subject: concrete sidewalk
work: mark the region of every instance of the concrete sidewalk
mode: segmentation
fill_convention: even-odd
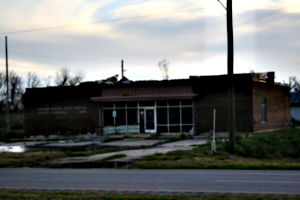
[[[197,145],[204,144],[208,141],[205,139],[192,139],[188,140],[185,140],[174,142],[164,144],[153,147],[145,148],[141,149],[127,150],[95,155],[87,157],[83,157],[65,158],[53,161],[47,164],[60,164],[75,163],[90,162],[106,158],[107,157],[118,154],[126,154],[126,157],[112,160],[110,161],[121,162],[134,162],[140,160],[145,156],[150,155],[157,153],[162,153],[164,154],[171,151],[178,150],[189,150],[195,147],[191,145]],[[100,144],[102,145],[109,146],[128,147],[132,145],[134,146],[151,145],[162,141],[158,140],[141,140],[137,141],[127,140],[121,140],[123,141],[118,141],[107,143]]]

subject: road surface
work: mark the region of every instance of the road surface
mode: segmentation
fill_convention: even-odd
[[[4,190],[9,189],[34,190],[48,190],[67,191],[71,190],[80,191],[84,190],[91,191],[102,191],[106,192],[113,191],[125,192],[162,193],[219,193],[239,193],[260,194],[295,195],[300,196],[300,171],[296,171],[240,170],[145,170],[111,169],[45,169],[23,168],[5,168],[0,170],[0,189]]]

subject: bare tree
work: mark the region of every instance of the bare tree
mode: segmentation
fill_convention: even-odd
[[[22,96],[24,92],[23,84],[22,79],[21,77],[17,75],[14,71],[11,71],[10,76],[10,100],[11,108],[14,110],[18,110],[22,105]]]
[[[43,77],[43,80],[47,88],[48,87],[51,85],[52,77],[53,76],[49,76],[47,77]]]
[[[159,62],[158,61],[158,66],[163,76],[164,81],[165,80],[169,80],[169,64],[170,62],[165,59],[163,60]]]
[[[24,92],[23,83],[22,78],[15,73],[14,71],[10,71],[8,79],[9,81],[8,91],[9,93],[9,106],[11,110],[16,110],[16,111],[22,108],[22,96]],[[7,88],[5,83],[6,81],[6,76],[3,75],[3,73],[0,73],[0,80],[1,84],[0,90],[1,104],[3,107],[6,103],[7,92]]]
[[[71,76],[68,82],[69,85],[73,86],[80,83],[83,79],[85,75],[85,73],[83,71],[79,70],[78,70],[72,78]]]
[[[70,73],[68,69],[66,68],[61,68],[60,70],[56,72],[56,75],[54,81],[57,86],[67,86],[68,84],[68,82],[70,78]]]
[[[296,76],[292,76],[294,77],[290,77],[289,80],[289,84],[291,91],[300,91],[300,82],[297,78]]]
[[[69,72],[68,68],[61,68],[60,70],[56,72],[56,75],[54,81],[57,86],[64,86],[71,85],[73,86],[81,82],[83,79],[85,75],[84,72],[80,71],[80,70],[76,72],[74,76],[71,76],[70,71]]]
[[[6,95],[5,90],[6,86],[5,84],[6,78],[4,74],[5,73],[0,72],[0,112],[4,110],[5,106],[5,96],[6,98],[5,93]]]
[[[29,88],[33,88],[41,86],[41,81],[39,77],[38,77],[36,73],[32,72],[28,72],[27,75],[27,87]]]

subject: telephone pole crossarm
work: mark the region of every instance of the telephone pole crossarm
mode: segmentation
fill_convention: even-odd
[[[226,11],[227,9],[224,5],[220,0],[217,1],[223,6]]]

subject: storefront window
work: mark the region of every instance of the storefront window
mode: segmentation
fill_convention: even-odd
[[[149,106],[153,107],[155,105],[155,101],[140,101],[139,103],[139,107],[151,107]]]
[[[171,125],[169,128],[170,132],[181,132],[180,127],[180,125],[174,126]]]
[[[166,132],[164,133],[170,132],[168,130],[168,126],[157,126],[157,132],[159,133]]]
[[[116,108],[125,108],[125,102],[116,102],[115,105]]]
[[[157,108],[157,123],[160,124],[168,124],[168,119],[167,108]]]
[[[182,108],[182,113],[181,111],[182,117],[182,124],[192,124],[193,122],[193,109],[191,108]]]
[[[128,109],[127,112],[127,124],[130,125],[137,125],[138,123],[138,113],[137,109]]]
[[[117,131],[124,133],[129,131],[138,132],[140,131],[140,127],[139,123],[141,115],[139,114],[139,110],[145,112],[145,110],[151,109],[155,115],[153,119],[151,118],[155,127],[150,128],[155,129],[158,133],[163,132],[190,132],[193,127],[193,107],[192,100],[159,100],[155,101],[149,101],[115,102],[103,102],[103,118],[104,126],[108,126],[106,131],[112,131],[109,126],[117,125]],[[116,111],[116,118],[113,117],[113,111]],[[150,119],[148,115],[145,119]],[[146,121],[144,126],[147,126]]]
[[[114,107],[114,103],[112,102],[103,102],[103,107],[106,108],[113,108]]]
[[[127,107],[132,107],[136,108],[137,106],[137,102],[127,102]]]
[[[180,109],[178,108],[169,108],[169,124],[180,124]]]
[[[181,100],[181,105],[184,106],[188,106],[192,105],[192,100]]]
[[[170,100],[169,102],[169,106],[179,106],[180,104],[180,100]]]
[[[161,101],[156,101],[156,105],[159,107],[160,106],[164,106],[165,108],[168,104],[167,105],[168,101],[164,100],[159,100]]]
[[[126,110],[124,109],[116,109],[116,115],[117,113],[116,120],[116,125],[126,125]]]

